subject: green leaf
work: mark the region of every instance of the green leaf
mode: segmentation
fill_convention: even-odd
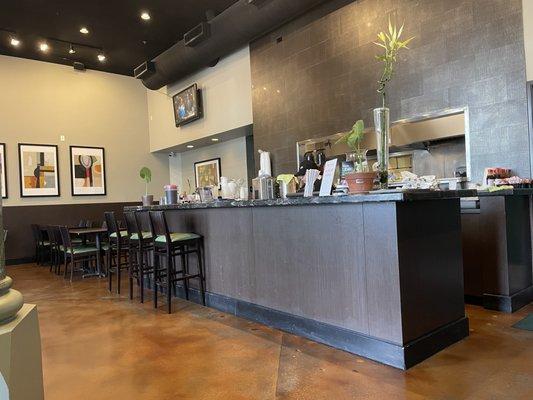
[[[151,181],[152,175],[151,170],[147,167],[142,167],[139,174],[140,174],[141,179],[143,179],[146,183],[150,183]]]

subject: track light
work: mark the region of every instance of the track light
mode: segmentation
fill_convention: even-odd
[[[39,48],[41,52],[47,52],[49,50],[49,46],[46,42],[42,42],[39,44]]]
[[[70,44],[69,51],[68,50],[69,54],[75,54],[76,52],[72,44]]]
[[[21,42],[20,41],[17,37],[13,36],[10,40],[10,44],[15,47],[18,47],[19,46]]]
[[[87,27],[81,27],[79,31],[81,32],[79,33],[85,34],[85,35],[89,33],[89,31]]]
[[[106,56],[102,53],[99,53],[97,57],[100,62],[104,62],[106,60]]]
[[[151,18],[150,14],[146,11],[145,11],[143,12],[142,12],[140,17],[142,18],[140,19],[147,21],[151,19]]]

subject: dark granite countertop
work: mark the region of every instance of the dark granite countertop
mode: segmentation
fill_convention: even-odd
[[[388,202],[392,201],[397,202],[442,199],[465,197],[473,197],[477,195],[476,190],[439,191],[427,190],[390,190],[386,191],[376,191],[366,194],[348,195],[344,196],[310,197],[306,198],[302,197],[293,197],[285,199],[263,200],[249,200],[245,201],[229,200],[219,200],[207,203],[184,203],[169,205],[156,205],[148,207],[140,206],[133,206],[125,207],[126,211],[170,210],[220,208],[247,207],[290,206],[322,205],[335,204],[352,204],[368,202]]]
[[[496,191],[492,192],[486,191],[478,191],[478,196],[480,197],[495,196],[502,196],[521,195],[519,196],[528,195],[533,195],[533,188],[517,188],[515,189],[509,189]]]

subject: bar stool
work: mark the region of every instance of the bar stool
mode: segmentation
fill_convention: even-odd
[[[154,211],[150,213],[151,230],[154,249],[154,257],[158,259],[154,266],[154,308],[157,308],[158,288],[166,288],[167,302],[167,312],[171,314],[171,289],[175,287],[175,283],[183,281],[186,299],[189,300],[189,279],[199,278],[199,281],[202,303],[205,307],[205,286],[203,268],[203,236],[193,233],[171,233],[168,228],[167,222],[163,211]],[[188,256],[194,253],[197,257],[198,272],[195,274],[189,274]],[[175,261],[175,257],[181,257],[181,270],[177,270]],[[161,259],[165,259],[165,265],[161,267]]]
[[[128,234],[127,230],[120,230],[114,212],[106,212],[104,213],[109,239],[109,245],[106,256],[107,271],[109,280],[109,291],[112,292],[112,276],[115,272],[117,276],[117,293],[120,294],[121,288],[121,274],[122,270],[127,270],[129,265],[128,260],[129,251]]]
[[[50,242],[44,238],[41,227],[36,224],[31,224],[32,233],[34,238],[35,244],[35,256],[37,265],[42,265],[44,262],[44,256],[46,251],[49,250]]]
[[[144,303],[144,277],[153,273],[153,267],[149,261],[150,257],[150,253],[153,249],[152,233],[148,231],[143,231],[139,214],[135,212],[124,212],[127,230],[129,235],[129,264],[128,268],[129,274],[129,279],[130,299],[133,299],[133,280],[136,279],[140,289],[140,302]]]

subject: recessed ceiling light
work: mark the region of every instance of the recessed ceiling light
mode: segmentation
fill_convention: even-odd
[[[40,51],[45,52],[47,52],[49,49],[49,45],[45,42],[41,42],[39,45],[39,47]]]
[[[151,19],[151,18],[150,14],[146,11],[145,11],[143,12],[142,12],[140,17],[142,18],[140,19],[147,21]]]
[[[70,44],[69,51],[68,50],[69,54],[75,54],[76,52],[73,46],[71,45]]]
[[[10,44],[15,47],[18,47],[20,44],[21,43],[19,39],[15,37],[12,37],[10,40]]]
[[[99,61],[102,62],[104,62],[106,60],[106,56],[102,53],[100,53],[99,55],[98,53],[98,57],[97,55]]]
[[[187,145],[186,147],[190,149],[194,148],[194,145]]]
[[[212,138],[211,141],[216,142],[220,141],[219,140],[218,138]]]
[[[88,34],[89,32],[88,28],[86,27],[81,27],[79,31],[80,31],[80,33],[84,34]]]

